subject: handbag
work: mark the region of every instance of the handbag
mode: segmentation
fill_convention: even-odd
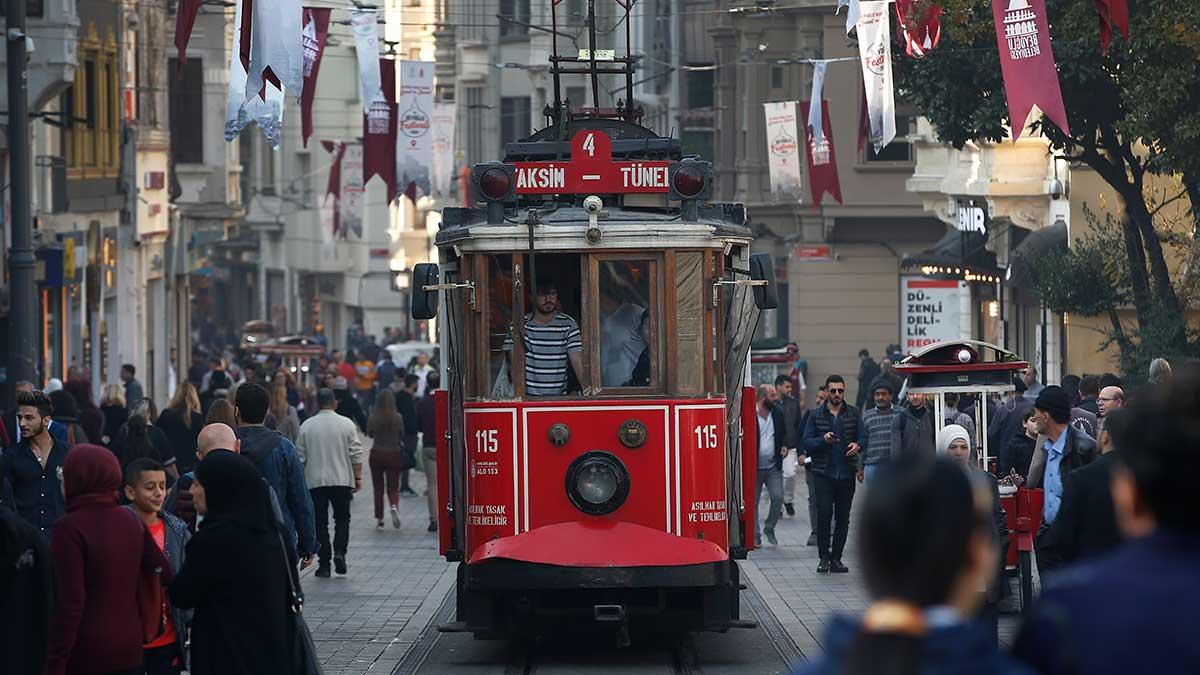
[[[289,599],[288,610],[292,620],[292,666],[290,670],[293,675],[324,675],[311,633],[303,616],[303,600],[297,590],[293,576],[293,571],[288,563],[287,547],[281,535],[277,531],[285,565],[285,574],[288,581]]]

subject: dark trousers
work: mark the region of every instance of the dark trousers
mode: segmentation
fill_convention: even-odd
[[[384,498],[385,492],[389,503],[393,508],[399,505],[399,479],[403,459],[401,452],[372,450],[370,455],[369,466],[372,482],[375,518],[380,521],[384,516]]]
[[[335,528],[332,550],[334,556],[344,556],[347,550],[349,537],[350,507],[352,496],[352,488],[345,486],[327,486],[310,489],[314,509],[316,534],[319,546],[318,557],[321,565],[329,565],[331,551],[328,527],[328,508],[332,505]]]
[[[854,477],[844,480],[837,480],[816,472],[814,476],[814,486],[816,490],[817,510],[817,538],[818,552],[821,559],[830,560],[840,560],[847,540],[850,515],[855,486]],[[831,545],[830,521],[833,521]]]
[[[177,665],[177,661],[181,664],[183,659],[179,659],[179,648],[177,643],[160,647],[144,650],[144,663],[146,675],[176,675],[181,672],[181,665]]]
[[[810,522],[810,529],[815,534],[817,527],[817,517],[816,494],[814,483],[814,479],[815,473],[805,468],[804,471],[807,490],[807,503]]]
[[[403,441],[404,451],[408,457],[410,466],[415,466],[416,462],[416,454],[418,450],[418,434],[405,434]],[[400,490],[411,490],[409,483],[410,469],[403,469],[400,474]]]

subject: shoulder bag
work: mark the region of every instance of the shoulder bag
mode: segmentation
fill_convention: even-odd
[[[287,546],[276,528],[283,556],[285,574],[288,581],[289,598],[288,611],[292,620],[291,673],[295,675],[324,675],[311,633],[303,616],[303,600],[298,591],[293,576],[293,571],[288,563]]]

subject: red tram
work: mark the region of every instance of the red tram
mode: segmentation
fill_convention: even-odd
[[[777,303],[770,257],[749,254],[752,237],[743,205],[710,202],[711,164],[682,155],[679,140],[659,136],[641,125],[634,109],[571,111],[564,101],[547,108],[552,125],[507,148],[504,161],[477,165],[472,172],[478,208],[446,208],[436,241],[440,262],[416,266],[411,311],[418,320],[439,315],[444,389],[437,391],[440,552],[458,562],[457,622],[443,627],[487,638],[509,638],[548,624],[611,624],[624,642],[631,626],[645,620],[657,629],[722,631],[740,625],[738,560],[754,547],[755,398],[746,385],[749,347],[760,311]],[[545,378],[528,360],[530,315],[544,308],[530,301],[548,280],[556,286],[555,322],[559,312],[577,323],[581,352],[571,358],[562,395],[533,396],[530,385]],[[569,72],[573,57],[555,57],[553,73]]]

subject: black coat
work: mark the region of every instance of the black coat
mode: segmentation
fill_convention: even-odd
[[[39,531],[7,507],[0,506],[0,623],[5,627],[0,632],[0,649],[6,673],[17,675],[39,675],[45,671],[51,618],[55,607],[55,578],[51,558],[45,541]]]
[[[186,546],[186,563],[169,588],[170,599],[175,607],[194,610],[191,633],[191,674],[196,675],[261,675],[266,673],[290,675],[292,636],[289,609],[288,570],[278,533],[274,530],[254,530],[229,523],[205,522]]]
[[[770,411],[770,420],[774,427],[774,459],[772,467],[757,466],[759,470],[773,468],[777,470],[782,470],[782,450],[785,446],[786,435],[785,416],[778,405]],[[756,426],[756,433],[759,418],[757,408],[755,412]],[[760,436],[756,435],[756,439]]]
[[[1111,454],[1102,455],[1090,464],[1072,473],[1070,483],[1065,485],[1060,508],[1053,524],[1039,539],[1038,554],[1048,569],[1107,553],[1116,548],[1122,540],[1116,521],[1110,486],[1115,460]]]
[[[1029,437],[1024,431],[1021,431],[1004,445],[998,457],[998,469],[1001,476],[1006,476],[1014,469],[1021,477],[1028,477],[1030,466],[1034,452],[1035,439]]]
[[[365,433],[366,429],[367,420],[363,410],[356,397],[347,391],[343,390],[336,391],[338,404],[336,408],[337,414],[352,420],[358,427],[361,432]]]

